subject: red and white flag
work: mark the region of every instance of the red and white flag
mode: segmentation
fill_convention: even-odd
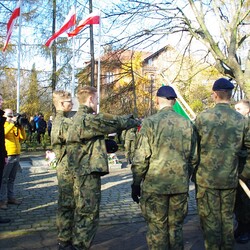
[[[13,11],[11,16],[7,24],[7,33],[6,40],[4,46],[2,50],[4,52],[6,49],[10,39],[14,25],[16,21],[16,20],[20,15],[20,10],[21,0],[19,0],[16,7]]]
[[[53,43],[54,40],[70,28],[75,25],[76,21],[76,12],[74,6],[70,11],[67,17],[66,18],[64,23],[61,28],[50,37],[45,44],[45,46],[50,47]]]
[[[68,36],[69,37],[73,37],[77,35],[86,25],[95,24],[99,24],[100,22],[100,13],[98,12],[93,12],[89,14],[85,19],[80,21],[77,27],[72,32],[68,33],[67,32]]]

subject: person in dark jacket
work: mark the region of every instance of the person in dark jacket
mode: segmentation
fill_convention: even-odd
[[[37,141],[40,145],[41,141],[41,137],[43,137],[46,131],[47,125],[46,121],[44,120],[44,116],[42,115],[40,115],[40,118],[38,122],[37,133]]]
[[[4,128],[4,124],[6,119],[4,116],[3,118],[4,112],[2,109],[3,100],[2,95],[0,92],[0,186],[1,188],[1,183],[3,171],[6,162],[7,156],[7,152],[5,146],[5,141]],[[4,220],[1,216],[0,218],[0,223],[9,223],[10,221],[10,219],[5,218]]]
[[[53,120],[53,116],[50,116],[49,121],[48,119],[47,126],[48,136],[51,137],[52,124]]]
[[[30,142],[33,140],[33,135],[36,131],[36,125],[34,119],[33,115],[32,117],[31,115],[30,120],[28,126],[28,138]]]

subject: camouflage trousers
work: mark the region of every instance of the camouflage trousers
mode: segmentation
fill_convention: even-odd
[[[72,171],[71,172],[67,165],[67,160],[63,159],[57,166],[58,191],[58,199],[57,214],[56,221],[58,233],[58,239],[59,241],[68,242],[72,242],[72,234],[74,223],[74,219],[75,201],[73,197],[74,177],[74,175]]]
[[[89,249],[98,227],[99,219],[99,208],[101,197],[101,182],[100,175],[96,174],[84,175],[83,176],[75,174],[66,167],[59,165],[57,169],[59,195],[58,200],[57,222],[58,234],[58,240],[60,241],[72,243],[77,249],[82,250]]]
[[[239,230],[243,233],[250,232],[250,200],[245,192],[240,185],[239,185],[237,189],[236,199],[235,206],[235,213],[236,219],[238,223]],[[250,188],[250,180],[247,180],[246,185],[247,183],[248,188]]]
[[[197,186],[197,200],[198,212],[200,219],[201,225],[203,232],[205,243],[205,248],[208,250],[232,250],[234,245],[233,222],[233,213],[235,200],[236,190],[234,189],[229,189],[223,190],[204,188],[200,186]]]
[[[187,214],[187,205],[188,193],[167,195],[159,194],[155,194],[147,193],[143,192],[140,201],[142,213],[146,221],[148,226],[147,237],[147,242],[149,249],[154,250],[166,250],[171,249],[176,250],[180,250],[184,248],[183,239],[183,231],[182,231],[184,220]]]

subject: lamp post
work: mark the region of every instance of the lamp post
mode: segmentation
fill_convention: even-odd
[[[154,76],[152,73],[150,76],[150,113],[152,116],[153,112],[153,92],[154,80]]]

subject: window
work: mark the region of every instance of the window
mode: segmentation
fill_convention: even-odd
[[[148,61],[148,65],[151,66],[153,66],[153,61],[151,57]]]
[[[114,73],[112,72],[106,72],[106,84],[110,84],[114,82]]]

